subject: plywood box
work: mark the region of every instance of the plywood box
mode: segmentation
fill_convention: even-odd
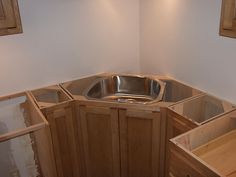
[[[74,105],[72,98],[58,85],[56,85],[47,87],[31,91],[31,94],[36,103],[46,118],[49,123],[50,131],[52,139],[53,146],[53,150],[55,155],[55,160],[57,169],[58,177],[80,177],[80,169],[78,147],[77,129]]]
[[[223,100],[207,94],[205,94],[198,97],[188,100],[182,102],[168,108],[177,114],[183,117],[183,119],[186,119],[193,123],[197,125],[201,125],[217,117],[234,109],[235,109],[235,105],[233,105],[233,104]]]
[[[166,173],[168,172],[169,164],[169,144],[168,144],[170,139],[175,137],[186,132],[195,128],[209,121],[219,117],[224,114],[233,110],[235,107],[234,105],[228,102],[212,96],[205,94],[203,94],[199,96],[192,99],[189,99],[169,107],[167,111],[167,120],[166,141],[166,145],[167,149],[166,154]]]
[[[236,138],[235,134],[236,130],[236,111],[233,111],[224,115],[219,118],[214,120],[199,127],[175,138],[171,140],[170,147],[170,165],[169,174],[176,177],[180,177],[188,175],[194,177],[194,176],[199,177],[203,176],[210,177],[232,177],[236,176],[236,155],[235,151],[236,143]]]
[[[29,93],[24,92],[22,93],[16,94],[0,98],[0,152],[1,156],[0,161],[0,176],[9,177],[15,176],[34,177],[47,177],[56,176],[56,172],[53,159],[52,146],[50,137],[48,137],[48,122],[30,97]]]

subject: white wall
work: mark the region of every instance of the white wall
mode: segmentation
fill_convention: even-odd
[[[236,103],[236,68],[236,39],[225,38],[218,35],[220,18],[221,4],[221,0],[140,0],[140,49],[141,71],[145,73],[159,73],[170,75],[189,84],[193,85],[208,92]]]
[[[111,71],[122,72],[139,72],[139,0],[39,0],[19,0],[19,3],[24,33],[19,35],[4,36],[0,38],[0,95],[21,91],[27,89],[35,88],[44,86],[94,73]]]

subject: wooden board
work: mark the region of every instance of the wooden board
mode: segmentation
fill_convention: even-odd
[[[213,140],[204,145],[201,146],[193,150],[192,152],[214,168],[222,174],[228,177],[235,177],[236,175],[236,130],[234,130]]]

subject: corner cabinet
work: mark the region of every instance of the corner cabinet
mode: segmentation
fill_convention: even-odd
[[[160,140],[161,120],[159,111],[157,112],[144,110],[140,110],[132,108],[120,108],[97,105],[99,104],[93,105],[87,104],[84,102],[77,105],[78,119],[78,125],[80,130],[79,134],[81,147],[79,153],[85,155],[80,159],[84,163],[83,168],[84,166],[83,176],[87,177],[159,177]]]
[[[17,0],[0,0],[0,36],[2,35],[6,35],[13,34],[22,33],[22,29],[20,17],[19,9]]]
[[[222,0],[221,20],[220,27],[220,35],[229,37],[236,38],[236,0]]]

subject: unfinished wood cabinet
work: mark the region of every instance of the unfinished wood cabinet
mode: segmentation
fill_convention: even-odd
[[[156,111],[151,111],[132,109],[119,109],[120,135],[120,143],[121,165],[121,177],[159,177],[159,160],[160,156],[161,122],[160,111],[154,112]]]
[[[22,33],[22,29],[18,4],[17,0],[0,0],[0,35],[6,35],[11,34]]]
[[[166,145],[167,149],[166,154],[166,172],[168,172],[169,162],[169,140],[177,136],[197,127],[204,124],[209,121],[221,116],[222,115],[235,109],[234,105],[228,102],[219,99],[209,95],[202,95],[179,103],[168,108],[167,115],[167,120]]]
[[[79,161],[78,146],[77,129],[76,125],[74,104],[70,97],[58,86],[51,86],[49,87],[35,90],[31,91],[32,96],[45,116],[49,123],[51,136],[52,137],[53,147],[58,177],[80,177],[80,166]]]
[[[96,106],[92,106],[84,102],[82,105],[77,106],[79,112],[78,121],[79,127],[81,131],[81,138],[83,146],[82,154],[84,154],[84,159],[85,165],[84,163],[85,171],[83,177],[120,177],[120,170],[119,137],[118,114],[118,109],[109,107]]]
[[[86,101],[77,101],[78,121],[78,126],[81,131],[79,137],[82,141],[79,142],[84,146],[80,154],[84,154],[83,158],[85,163],[84,166],[85,171],[83,174],[87,177],[134,177],[158,177],[159,175],[160,152],[161,132],[161,121],[160,110],[151,110],[143,109],[143,110],[132,108],[122,108],[117,105],[110,106],[107,103]]]
[[[170,164],[169,173],[177,177],[181,177],[187,175],[195,177],[232,177],[236,176],[236,155],[235,151],[236,143],[236,111],[233,111],[224,115],[219,118],[205,124],[197,128],[186,133],[171,140],[170,145]]]
[[[174,137],[203,124],[212,120],[226,113],[235,109],[235,105],[232,104],[226,101],[222,100],[210,95],[204,94],[203,95],[184,101],[169,107],[168,110],[167,117],[168,121],[167,126],[167,138],[169,139]]]
[[[54,156],[52,148],[52,142],[48,130],[48,122],[38,108],[31,97],[27,91],[22,93],[16,94],[3,97],[0,98],[0,176],[3,177],[21,176],[28,177],[56,177],[57,175],[55,165]]]
[[[230,37],[236,38],[236,1],[234,0],[222,0],[221,18],[220,29],[220,35]]]

